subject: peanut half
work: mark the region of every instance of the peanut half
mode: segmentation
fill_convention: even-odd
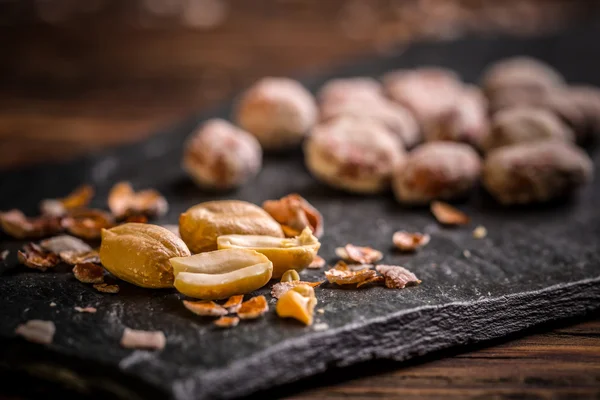
[[[251,249],[263,254],[273,263],[273,278],[280,278],[287,271],[291,269],[299,271],[305,268],[312,262],[320,247],[320,243],[316,237],[312,234],[310,228],[305,228],[303,232],[298,236],[294,238],[283,238],[267,236],[253,235],[226,235],[218,237],[217,242],[219,249]]]
[[[247,249],[226,249],[203,253],[188,257],[175,257],[170,260],[175,276],[174,286],[180,292],[191,297],[210,300],[217,299],[223,299],[234,295],[249,293],[265,285],[271,278],[273,270],[273,264],[266,256],[255,251]]]

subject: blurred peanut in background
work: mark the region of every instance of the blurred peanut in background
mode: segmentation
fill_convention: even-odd
[[[534,35],[550,32],[585,17],[597,4],[581,0],[251,0],[0,0],[0,47],[3,51],[0,66],[0,168],[68,158],[116,144],[135,141],[180,118],[226,99],[264,75],[305,76],[366,55],[396,55],[411,42],[418,40],[448,40],[473,32],[488,34]]]

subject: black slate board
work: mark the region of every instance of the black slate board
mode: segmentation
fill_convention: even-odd
[[[164,398],[187,399],[228,398],[244,395],[329,370],[372,359],[404,360],[448,347],[499,337],[546,321],[581,315],[600,307],[600,258],[598,242],[600,235],[600,187],[596,183],[585,188],[575,200],[552,205],[503,210],[481,191],[461,206],[474,220],[470,228],[446,229],[439,227],[426,209],[405,209],[396,204],[391,195],[366,197],[348,195],[325,187],[311,178],[303,166],[301,153],[266,157],[264,168],[258,179],[238,191],[219,196],[197,190],[179,168],[182,141],[199,121],[210,116],[228,116],[228,106],[173,127],[168,135],[158,135],[142,143],[83,158],[75,162],[0,173],[0,209],[19,208],[33,215],[40,199],[61,196],[83,182],[93,183],[98,190],[94,206],[104,207],[107,190],[118,180],[131,180],[137,188],[155,187],[169,198],[172,210],[158,223],[175,223],[180,212],[199,202],[219,198],[237,198],[257,203],[298,191],[324,213],[326,226],[321,255],[334,262],[334,247],[347,243],[370,245],[385,251],[385,263],[406,265],[424,281],[421,286],[394,291],[378,287],[357,291],[325,285],[318,291],[319,305],[326,313],[317,315],[317,324],[329,326],[321,331],[277,318],[273,311],[260,320],[243,323],[233,330],[220,330],[182,308],[179,295],[171,291],[150,291],[123,284],[120,295],[101,294],[75,280],[65,267],[43,274],[16,266],[16,250],[23,244],[1,237],[0,247],[13,250],[0,279],[3,300],[0,306],[0,369],[18,371],[58,382],[82,393],[106,393],[123,398]],[[510,55],[529,54],[546,60],[561,70],[569,80],[600,84],[600,50],[594,39],[600,36],[600,28],[585,26],[559,36],[531,39],[467,39],[454,42],[416,45],[398,57],[370,60],[305,82],[313,89],[331,76],[366,74],[376,76],[390,69],[435,63],[457,69],[469,81],[475,81],[482,68],[492,61]],[[157,353],[122,349],[118,343],[124,327],[164,330],[169,342],[165,350]],[[29,319],[52,319],[58,328],[53,345],[45,347],[28,343],[14,336],[14,327]],[[433,241],[421,252],[408,256],[392,252],[391,235],[398,229],[430,232]],[[483,240],[472,239],[471,229],[478,224],[486,226],[490,234]],[[79,314],[72,309],[76,306],[97,306],[97,314]],[[307,280],[323,279],[321,270],[303,273]],[[595,153],[596,176],[600,157]]]

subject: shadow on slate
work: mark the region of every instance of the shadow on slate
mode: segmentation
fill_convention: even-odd
[[[438,226],[426,209],[402,209],[391,196],[354,196],[330,189],[313,180],[304,168],[300,152],[266,157],[260,177],[239,190],[223,195],[208,194],[196,189],[179,168],[182,143],[199,121],[214,116],[228,117],[230,106],[191,119],[142,143],[115,149],[65,164],[50,165],[0,174],[0,209],[19,208],[33,215],[40,199],[61,196],[85,181],[98,188],[94,206],[104,207],[108,189],[118,180],[131,180],[137,188],[155,187],[166,195],[172,208],[159,223],[175,223],[180,213],[196,203],[221,198],[241,199],[257,203],[293,192],[301,193],[324,214],[326,226],[321,255],[334,263],[334,247],[350,242],[385,250],[385,263],[406,265],[424,282],[419,286],[396,291],[374,286],[365,290],[347,290],[326,284],[318,292],[319,305],[326,313],[317,315],[316,324],[329,326],[321,332],[277,317],[273,311],[257,321],[247,321],[230,330],[218,330],[209,320],[190,314],[180,305],[181,296],[171,290],[145,290],[123,283],[119,295],[99,294],[92,287],[77,282],[65,267],[55,272],[39,273],[17,267],[16,250],[23,244],[1,237],[0,246],[12,252],[2,271],[0,290],[4,297],[0,314],[0,366],[5,372],[59,383],[50,390],[67,390],[89,395],[104,393],[121,398],[158,398],[191,399],[230,398],[250,394],[330,370],[370,360],[407,360],[447,348],[497,338],[549,321],[586,314],[600,307],[600,210],[600,188],[597,182],[585,188],[575,200],[541,207],[502,210],[480,192],[461,206],[473,219],[472,227],[447,230]],[[600,27],[579,27],[560,36],[531,39],[466,39],[453,42],[415,45],[399,57],[361,61],[348,68],[305,81],[313,90],[332,76],[377,75],[394,68],[433,64],[455,68],[469,81],[475,82],[483,68],[491,62],[510,55],[529,54],[547,61],[561,70],[570,81],[600,84],[600,50],[594,40],[600,36]],[[164,331],[169,341],[163,352],[131,351],[118,346],[124,327]],[[15,326],[29,319],[54,320],[57,330],[53,344],[45,348],[14,337]],[[391,234],[398,229],[425,231],[433,237],[428,247],[413,256],[400,255],[391,250]],[[471,229],[480,223],[490,232],[484,240],[473,239]],[[304,272],[305,280],[323,280],[322,270]],[[95,306],[97,314],[75,313],[74,306]],[[600,161],[595,154],[596,176]],[[268,294],[267,287],[255,294]]]

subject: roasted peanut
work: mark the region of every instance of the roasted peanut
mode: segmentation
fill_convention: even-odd
[[[413,113],[422,128],[430,121],[435,119],[454,108],[458,98],[462,95],[463,85],[458,75],[452,71],[437,67],[425,67],[413,70],[400,70],[387,73],[383,78],[384,90],[389,97],[405,107]]]
[[[501,203],[506,205],[513,204],[523,204],[548,201],[553,199],[570,195],[593,178],[593,163],[586,153],[574,146],[562,141],[548,140],[541,142],[536,142],[504,147],[492,151],[485,160],[483,171],[483,183],[487,190]]]
[[[493,95],[499,91],[503,90],[518,89],[523,88],[532,92],[541,93],[553,88],[564,84],[564,78],[554,68],[539,60],[529,57],[520,56],[499,61],[489,66],[483,74],[482,82],[482,86],[488,95]]]
[[[266,256],[252,250],[244,249],[227,249],[203,253],[188,257],[177,257],[170,260],[175,276],[174,286],[180,292],[191,297],[210,300],[217,299],[223,299],[234,295],[249,293],[265,285],[272,278],[273,265]]]
[[[305,162],[307,167],[313,175],[322,181],[332,186],[352,192],[365,193],[376,193],[381,192],[388,188],[393,170],[401,163],[405,155],[401,142],[382,125],[378,122],[352,117],[345,116],[329,121],[314,128],[311,135],[305,144]]]
[[[281,226],[265,211],[261,208],[248,202],[233,200],[224,200],[201,203],[180,214],[179,225],[181,237],[193,253],[217,250],[217,237],[230,234],[266,235],[277,237],[284,237]]]
[[[235,119],[240,127],[254,135],[258,140],[264,149],[277,150],[298,146],[306,134],[315,122],[317,117],[316,103],[313,97],[299,82],[286,78],[274,78],[270,77],[262,79],[256,83],[243,94],[238,105]]]
[[[464,196],[474,187],[480,175],[481,169],[481,162],[479,156],[470,146],[461,143],[443,142],[431,142],[422,145],[410,152],[405,163],[398,167],[394,176],[393,189],[398,201],[407,204],[425,204],[436,199],[452,199]]]
[[[314,311],[317,301],[313,288],[308,285],[299,285],[292,288],[282,295],[277,302],[276,311],[279,317],[284,318],[293,318],[307,325],[312,325]]]
[[[487,114],[487,101],[479,89],[472,87],[466,87],[457,98],[454,106],[436,117],[424,122],[424,133],[426,141],[444,141],[463,142],[480,149],[489,134],[489,124]]]
[[[421,133],[417,122],[410,111],[408,111],[405,107],[381,97],[373,99],[357,98],[351,98],[347,100],[322,105],[320,112],[320,117],[321,121],[326,121],[343,116],[347,116],[375,121],[383,125],[392,133],[408,148],[412,147],[422,140]]]
[[[484,145],[487,152],[503,146],[512,145],[528,142],[534,142],[549,139],[553,139],[562,140],[566,142],[573,142],[575,138],[573,131],[554,114],[546,109],[525,107],[523,108],[514,108],[501,111],[494,115],[492,122],[492,130]]]
[[[184,145],[183,167],[199,186],[204,188],[221,190],[234,188],[242,185],[259,173],[262,163],[262,150],[256,138],[250,134],[221,119],[211,119],[200,126],[190,137]]]
[[[317,97],[319,101],[322,105],[331,105],[356,99],[373,100],[381,98],[383,96],[381,84],[375,79],[368,77],[354,77],[350,78],[341,78],[333,79],[325,83],[318,92]]]
[[[173,286],[173,271],[169,259],[175,257],[189,256],[190,252],[182,240],[167,229],[155,225],[134,223],[127,223],[102,232],[102,240],[99,253],[101,262],[106,269],[115,276],[123,280],[138,286],[149,288],[169,288]]]
[[[251,249],[263,254],[273,263],[273,278],[280,278],[286,271],[291,269],[299,271],[305,268],[312,262],[320,247],[319,241],[311,232],[310,228],[306,228],[300,235],[294,238],[285,238],[255,235],[227,235],[221,236],[217,239],[218,249]]]

